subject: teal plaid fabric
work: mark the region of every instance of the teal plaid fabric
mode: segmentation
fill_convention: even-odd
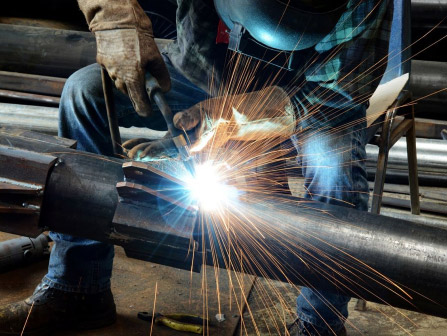
[[[360,101],[366,100],[375,90],[385,70],[389,43],[393,10],[392,0],[371,0],[357,1],[351,0],[347,6],[347,10],[341,17],[331,33],[315,46],[315,54],[312,65],[305,72],[305,76],[308,81],[317,82],[322,86],[337,91],[347,93],[354,99]]]

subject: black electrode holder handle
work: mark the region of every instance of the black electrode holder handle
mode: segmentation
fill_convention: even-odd
[[[121,158],[125,155],[124,154],[122,146],[122,142],[119,129],[118,119],[116,114],[114,101],[113,90],[113,83],[110,77],[105,68],[101,67],[101,76],[105,102],[110,134],[112,142],[114,156]]]
[[[187,139],[185,132],[175,127],[173,121],[174,116],[166,99],[156,78],[151,75],[150,73],[146,72],[146,87],[150,100],[158,106],[163,117],[167,125],[168,130],[186,168],[194,177],[195,173],[195,168],[194,159],[191,157],[188,144],[186,139]]]

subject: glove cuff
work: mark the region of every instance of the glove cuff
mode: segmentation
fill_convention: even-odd
[[[86,19],[90,30],[94,32],[106,30],[123,29],[136,29],[142,31],[149,32],[152,36],[152,23],[136,0],[78,0],[78,4]]]

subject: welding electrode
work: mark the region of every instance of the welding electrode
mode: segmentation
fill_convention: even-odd
[[[167,125],[168,130],[184,164],[187,170],[194,176],[195,174],[195,166],[193,157],[190,154],[189,147],[187,143],[185,135],[183,131],[176,128],[173,123],[173,114],[169,106],[161,89],[157,80],[153,76],[146,72],[146,89],[148,93],[150,100],[156,104],[159,108],[162,114]]]

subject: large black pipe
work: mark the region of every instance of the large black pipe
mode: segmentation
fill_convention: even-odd
[[[443,26],[447,26],[447,22],[445,21],[447,10],[447,0],[411,0],[412,26],[417,26],[417,27],[430,25],[433,26],[438,23],[443,22]]]
[[[40,75],[66,78],[77,70],[88,65],[96,62],[96,44],[94,36],[89,32],[46,28],[4,24],[0,24],[0,70],[7,71]],[[161,49],[168,41],[156,39],[157,44]]]
[[[96,52],[96,45],[94,37],[91,33],[87,32],[65,30],[4,24],[0,24],[0,70],[33,74],[61,77],[67,77],[75,71],[85,66],[95,62]]]
[[[119,231],[113,220],[118,200],[115,184],[123,179],[120,160],[53,146],[0,132],[0,144],[54,155],[60,159],[58,164],[52,168],[46,187],[41,217],[41,224],[52,230],[116,244],[133,249],[133,255],[162,251],[155,260],[160,263],[171,265],[174,257],[180,263],[186,263],[194,249],[180,248],[173,243],[173,227],[182,227],[182,232],[194,232],[194,225],[206,225],[203,235],[195,235],[200,247],[194,253],[205,252],[207,263],[255,274],[346,294],[434,315],[447,317],[447,309],[444,305],[447,301],[447,231],[406,221],[357,211],[347,208],[306,201],[296,198],[271,197],[267,199],[261,195],[243,195],[234,211],[234,215],[227,218],[195,223],[185,216],[178,216],[178,222],[163,221],[163,216],[154,216],[158,203],[156,198],[149,202],[137,202],[130,205],[131,211],[121,216],[128,225],[127,231]],[[212,246],[220,246],[218,259],[213,259]],[[154,229],[158,230],[158,241],[150,238]],[[164,252],[173,250],[177,251],[168,257]],[[163,239],[163,231],[170,239]]]
[[[415,109],[417,116],[426,118],[433,117],[433,118],[447,120],[447,108],[445,103],[447,100],[447,62],[424,61],[420,60],[412,60],[411,65],[410,83],[409,87],[413,95],[414,100],[420,99],[415,106]]]
[[[240,219],[231,225],[233,250],[245,249],[246,255],[242,260],[240,269],[260,275],[336,292],[347,295],[439,316],[447,317],[447,230],[365,212],[356,211],[348,208],[301,200],[276,197],[263,201],[255,197],[252,202],[243,202],[238,210],[248,220]],[[221,237],[225,237],[225,229],[220,229]],[[237,252],[233,252],[232,260],[237,260]]]

